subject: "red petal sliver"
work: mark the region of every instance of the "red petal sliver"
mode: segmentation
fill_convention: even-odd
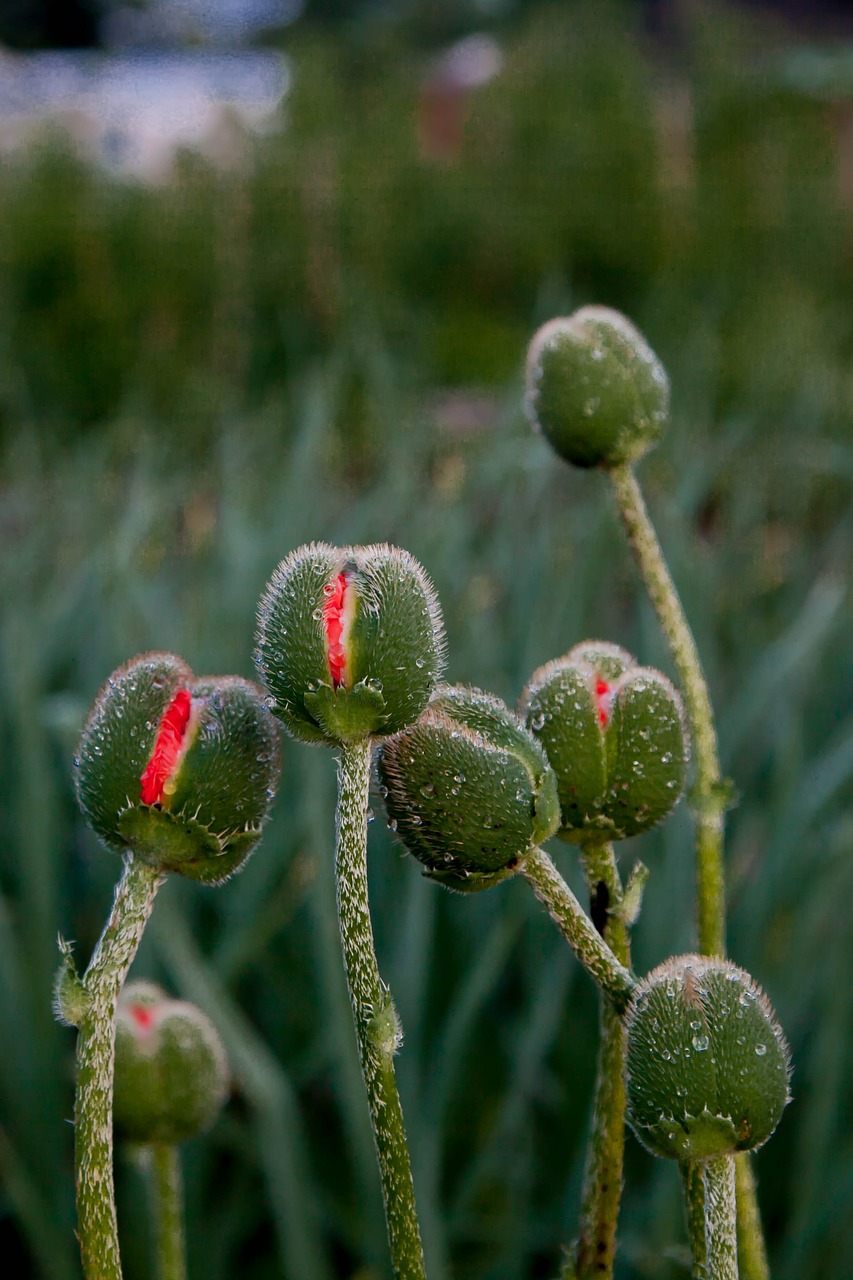
[[[602,728],[606,727],[609,716],[609,703],[608,696],[610,692],[610,685],[603,678],[599,677],[596,681],[595,688],[595,693],[599,722]]]
[[[346,672],[346,656],[343,645],[344,616],[345,602],[348,584],[345,573],[341,573],[323,588],[327,598],[323,608],[323,620],[325,628],[328,664],[334,687],[338,688],[344,681]]]
[[[191,693],[187,690],[178,690],[164,713],[158,731],[153,751],[145,770],[141,776],[141,802],[150,805],[162,802],[164,786],[174,771],[183,743],[191,712]]]

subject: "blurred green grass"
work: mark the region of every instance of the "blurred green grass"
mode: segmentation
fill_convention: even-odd
[[[11,1275],[76,1277],[71,1160],[72,1034],[53,1025],[49,1001],[59,928],[86,960],[105,918],[118,869],[75,814],[71,763],[83,715],[109,670],[145,648],[174,648],[198,670],[251,671],[254,603],[278,559],[304,540],[393,541],[410,548],[434,577],[448,622],[451,676],[515,699],[533,668],[586,636],[607,636],[669,670],[655,622],[634,580],[601,479],[562,468],[523,423],[519,369],[527,337],[542,319],[592,299],[625,308],[642,325],[673,376],[674,427],[641,472],[718,704],[724,763],[741,795],[730,821],[731,954],[768,988],[794,1047],[794,1104],[757,1164],[778,1280],[847,1277],[853,1215],[851,1072],[853,681],[851,667],[851,243],[841,175],[841,113],[774,80],[766,48],[784,35],[699,6],[676,51],[647,44],[627,7],[542,6],[510,35],[503,75],[468,100],[463,149],[450,165],[419,157],[414,126],[423,56],[406,47],[293,46],[297,83],[284,134],[255,143],[239,173],[223,174],[188,155],[166,188],[114,184],[53,141],[37,154],[0,161],[0,813],[0,1237]],[[381,1205],[337,943],[332,872],[334,765],[331,755],[285,742],[282,787],[265,841],[243,875],[218,892],[173,882],[163,890],[136,969],[205,1006],[231,1045],[236,1094],[215,1132],[186,1149],[191,1277],[387,1277]],[[595,1048],[596,996],[521,883],[467,901],[425,884],[385,831],[378,799],[371,837],[371,887],[381,967],[394,992],[406,1035],[399,1071],[432,1280],[553,1279],[575,1224]],[[674,1280],[685,1274],[677,1175],[630,1142],[618,1280]],[[641,970],[692,944],[692,873],[686,812],[631,848],[653,871],[634,951]],[[128,1280],[149,1274],[144,1198],[135,1169],[122,1162],[118,1187]],[[578,886],[572,852],[556,852]]]

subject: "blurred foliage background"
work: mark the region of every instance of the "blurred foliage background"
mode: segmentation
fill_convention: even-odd
[[[699,2],[671,6],[664,25],[633,4],[572,3],[507,6],[407,6],[399,23],[372,11],[335,23],[335,7],[280,34],[295,77],[280,131],[250,141],[236,131],[228,167],[182,153],[164,184],[111,178],[57,135],[0,159],[0,928],[0,1237],[8,1275],[68,1280],[80,1274],[72,1228],[72,1033],[53,1024],[49,999],[60,929],[85,963],[106,916],[119,867],[83,826],[73,801],[72,760],[81,723],[100,684],[116,665],[145,648],[175,649],[197,669],[251,673],[254,603],[277,561],[305,539],[397,541],[419,556],[434,578],[447,616],[450,679],[474,682],[514,701],[534,667],[585,637],[603,636],[671,669],[616,527],[602,478],[562,467],[524,424],[520,371],[526,342],[537,323],[592,300],[623,308],[644,330],[672,374],[674,425],[641,474],[705,663],[719,715],[724,765],[740,793],[729,823],[730,953],[767,987],[794,1048],[794,1102],[756,1166],[777,1280],[845,1280],[853,1238],[853,928],[853,678],[850,586],[853,455],[853,79],[837,50],[831,66],[775,18]],[[242,875],[219,891],[171,881],[162,891],[135,970],[202,1004],[227,1038],[235,1075],[233,1098],[216,1130],[185,1150],[191,1277],[387,1280],[380,1198],[336,936],[333,866],[333,756],[286,741],[280,797],[262,846]],[[554,1280],[575,1227],[595,1052],[596,994],[522,882],[466,900],[426,884],[389,838],[378,800],[369,856],[378,950],[407,1034],[398,1062],[431,1280]],[[676,1171],[629,1143],[618,1280],[675,1280],[688,1274]],[[621,854],[626,867],[639,855],[652,872],[634,949],[640,971],[694,944],[689,815],[684,811]],[[488,29],[499,39],[503,68],[470,92],[445,85],[433,62],[441,41]],[[145,1197],[130,1158],[117,1169],[127,1280],[150,1275]],[[572,849],[555,853],[579,889]]]

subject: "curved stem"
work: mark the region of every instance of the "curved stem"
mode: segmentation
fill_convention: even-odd
[[[622,1019],[607,999],[602,995],[600,1011],[600,1041],[592,1124],[585,1172],[581,1224],[576,1251],[576,1280],[611,1280],[614,1266],[617,1224],[623,1182],[626,1094],[624,1072],[626,1037]],[[587,845],[582,848],[584,868],[591,893],[606,914],[598,927],[617,960],[630,967],[630,932],[618,911],[622,896],[622,885],[611,843],[600,845]]]
[[[336,863],[339,919],[342,947],[364,1081],[366,1085],[385,1203],[386,1218],[394,1273],[399,1280],[424,1280],[425,1270],[401,1106],[395,1080],[393,1057],[400,1042],[400,1030],[390,993],[378,972],[368,900],[367,869],[367,817],[372,749],[370,740],[342,745],[339,772]]]
[[[725,921],[724,818],[730,794],[721,776],[717,736],[712,705],[695,642],[645,504],[639,484],[630,466],[621,466],[609,472],[623,526],[676,667],[686,707],[695,765],[695,782],[689,799],[695,822],[697,917],[698,947],[703,955],[726,955]],[[770,1280],[751,1158],[744,1152],[736,1157],[739,1172],[737,1184],[739,1250],[744,1280]]]
[[[644,502],[638,482],[629,466],[620,466],[609,472],[623,526],[677,669],[690,727],[696,781],[690,797],[696,826],[698,941],[702,955],[725,955],[725,899],[723,853],[723,820],[727,802],[726,791],[722,784],[713,710],[695,642]]]
[[[149,1148],[150,1165],[149,1169],[151,1200],[154,1220],[156,1272],[158,1280],[186,1280],[186,1258],[185,1254],[183,1182],[178,1149],[172,1144],[158,1143]]]
[[[113,909],[83,979],[87,998],[86,1012],[80,1024],[77,1045],[77,1086],[75,1104],[75,1155],[79,1241],[86,1280],[122,1280],[114,1197],[112,1111],[115,1040],[115,1013],[118,996],[136,951],[162,878],[156,870],[129,853],[116,891]]]
[[[520,870],[530,883],[536,895],[545,906],[582,963],[619,1014],[626,1008],[635,983],[633,975],[617,958],[598,933],[577,899],[545,851],[539,848],[529,851]]]

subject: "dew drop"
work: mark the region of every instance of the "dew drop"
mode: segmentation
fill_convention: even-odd
[[[707,1035],[693,1035],[692,1042],[694,1049],[698,1052],[702,1052],[707,1050],[709,1046],[709,1039]]]
[[[766,1045],[762,1043],[755,1044],[755,1051],[758,1056],[764,1056],[767,1050]]]

